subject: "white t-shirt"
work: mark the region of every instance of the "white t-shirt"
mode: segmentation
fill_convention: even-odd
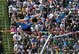
[[[14,34],[13,37],[14,41],[16,39],[17,35],[18,34]]]
[[[27,3],[25,0],[23,3],[23,5],[24,7]]]
[[[18,49],[18,44],[14,44],[14,50],[17,51]]]
[[[39,0],[40,3],[42,3],[42,0]]]
[[[22,27],[20,25],[17,29],[18,32],[22,32]]]
[[[13,40],[18,41],[22,40],[21,39],[21,35],[15,34],[13,36]]]
[[[51,13],[49,15],[49,19],[51,19],[54,15]]]
[[[31,30],[32,32],[36,30],[35,29],[34,27],[31,27]]]
[[[35,25],[35,29],[38,30],[39,29],[39,25],[37,25],[39,24]]]
[[[63,23],[61,23],[60,26],[60,28],[65,28],[65,24]]]

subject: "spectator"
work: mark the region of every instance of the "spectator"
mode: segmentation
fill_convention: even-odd
[[[78,52],[78,34],[73,34],[62,36],[58,36],[56,35],[61,35],[66,33],[79,31],[79,19],[78,21],[79,15],[79,4],[78,6],[79,1],[77,0],[38,0],[40,1],[34,0],[8,0],[8,8],[9,16],[11,24],[11,32],[15,32],[13,33],[14,49],[14,53],[17,54],[21,54],[25,53],[30,54],[36,54],[34,53],[38,54],[42,48],[49,34],[52,34],[53,35],[53,39],[52,36],[50,40],[49,40],[45,51],[47,51],[45,52],[49,54],[52,53],[58,53],[56,54],[61,53],[59,54],[65,53],[67,54],[68,53],[70,54]]]

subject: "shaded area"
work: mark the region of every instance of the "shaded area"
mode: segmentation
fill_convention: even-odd
[[[2,39],[2,32],[0,32],[0,54],[3,54],[3,50]]]
[[[0,25],[1,25],[1,19],[0,19]],[[1,30],[1,26],[0,26],[0,30]],[[1,17],[0,17],[1,18]]]

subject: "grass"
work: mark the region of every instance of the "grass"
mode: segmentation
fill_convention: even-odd
[[[6,28],[9,29],[10,25],[9,25],[9,18],[8,18],[8,13],[7,13],[7,3],[6,3],[6,0],[0,0],[0,20],[1,20],[1,25],[0,25],[0,29],[2,29],[3,31],[5,31],[5,23],[6,23]],[[3,32],[3,46],[4,46],[4,52],[5,54],[12,54],[13,51],[13,46],[12,46],[12,38],[11,36],[10,33],[7,33],[7,32]],[[2,4],[3,4],[3,10],[2,10]],[[4,15],[3,15],[3,12],[4,12]],[[4,10],[4,11],[3,11]],[[5,22],[6,21],[6,22]]]

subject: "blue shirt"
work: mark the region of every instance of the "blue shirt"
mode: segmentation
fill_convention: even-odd
[[[59,18],[55,18],[56,22],[59,23],[61,22]]]
[[[21,23],[22,29],[27,29],[29,26],[27,24],[23,23]]]
[[[27,21],[28,19],[29,21],[29,17],[27,16],[23,19]]]
[[[63,14],[60,14],[60,18],[63,19],[65,17],[65,13],[61,13]]]
[[[27,16],[23,19],[27,21],[28,20],[31,18],[33,18],[33,16],[32,15],[28,16]]]

